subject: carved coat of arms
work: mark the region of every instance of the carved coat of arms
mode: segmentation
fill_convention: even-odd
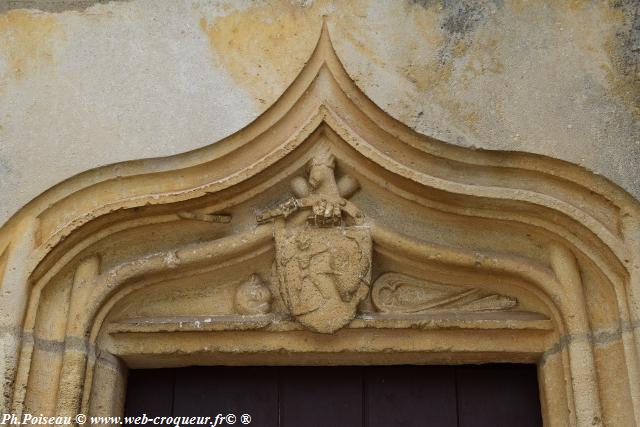
[[[369,229],[362,225],[362,213],[346,198],[358,189],[357,181],[348,175],[337,181],[334,174],[335,158],[327,151],[322,151],[310,162],[308,178],[298,177],[292,181],[292,189],[296,197],[291,199],[277,208],[259,216],[257,221],[264,222],[275,218],[276,264],[280,297],[290,315],[307,328],[316,332],[331,333],[347,325],[355,316],[358,305],[369,293],[372,243]]]

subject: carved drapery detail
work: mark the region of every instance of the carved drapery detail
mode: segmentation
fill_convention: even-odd
[[[397,273],[387,273],[378,278],[372,286],[372,302],[379,311],[385,313],[400,313],[409,314],[435,312],[481,312],[509,310],[517,306],[517,299],[503,295],[492,293],[476,288],[464,288],[433,283]]]

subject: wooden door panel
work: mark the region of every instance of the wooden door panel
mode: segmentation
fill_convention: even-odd
[[[301,426],[312,427],[351,427],[363,425],[363,368],[359,367],[289,367],[280,370],[280,412],[281,427],[297,427]]]
[[[538,393],[536,365],[481,365],[483,366],[456,367],[456,382],[458,401],[459,427],[535,427],[542,426],[541,414]]]
[[[367,368],[364,394],[366,405],[366,427],[387,427],[392,426],[415,427],[433,426],[446,427],[453,427],[457,426],[455,375],[454,368],[447,366],[385,366]]]
[[[277,368],[269,367],[191,367],[177,370],[174,397],[174,416],[211,416],[233,414],[238,418],[243,414],[251,414],[253,427],[278,427],[278,373]],[[236,424],[241,425],[239,419]]]
[[[295,427],[299,426],[366,427],[400,426],[407,427],[429,426],[448,427],[537,427],[542,425],[537,382],[536,367],[532,365],[483,365],[479,366],[381,366],[355,367],[200,367],[130,371],[124,415],[135,416],[145,413],[149,416],[210,416],[233,414],[239,418],[243,413],[252,416],[251,427]]]
[[[130,370],[127,382],[127,391],[125,403],[125,414],[139,416],[146,413],[149,417],[164,416],[171,416],[173,409],[173,401],[174,385],[176,370],[170,369],[152,369],[148,370]]]

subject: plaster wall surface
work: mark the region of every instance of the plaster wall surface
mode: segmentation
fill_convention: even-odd
[[[0,0],[0,225],[32,199],[54,185],[85,170],[127,160],[167,156],[203,147],[244,127],[274,103],[299,72],[315,46],[323,15],[327,15],[335,48],[354,82],[383,110],[419,132],[460,146],[539,153],[573,162],[614,181],[636,197],[640,197],[640,3],[633,0],[598,1],[512,0],[474,1],[372,1],[286,0],[274,1],[134,0],[130,1]]]

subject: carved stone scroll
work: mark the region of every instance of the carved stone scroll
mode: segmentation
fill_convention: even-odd
[[[514,298],[489,292],[476,288],[451,286],[433,283],[397,273],[385,273],[377,279],[372,288],[372,301],[377,310],[384,313],[397,313],[402,314],[436,312],[480,312],[509,310],[517,305],[518,301]]]

